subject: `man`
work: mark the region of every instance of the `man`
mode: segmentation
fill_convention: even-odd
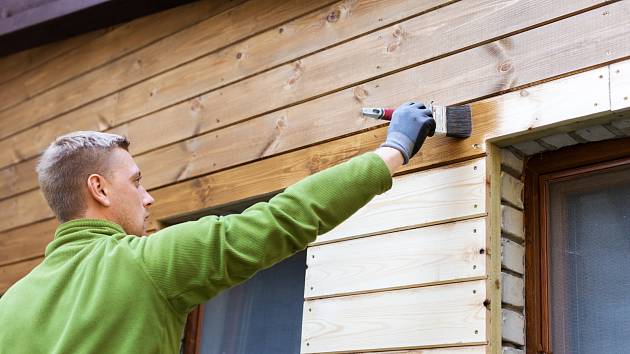
[[[204,303],[219,292],[242,282],[261,270],[303,249],[320,234],[331,230],[374,197],[391,187],[393,172],[417,152],[427,136],[433,135],[435,124],[430,111],[423,104],[409,103],[398,108],[394,113],[385,143],[375,150],[313,175],[295,184],[265,203],[257,203],[242,213],[223,217],[209,216],[163,229],[148,237],[135,237],[145,234],[148,209],[155,201],[140,184],[141,174],[127,150],[130,141],[118,135],[93,132],[76,132],[58,138],[43,154],[37,168],[41,188],[50,206],[61,223],[56,231],[54,240],[47,246],[43,262],[10,289],[0,300],[0,353],[177,353],[187,314],[198,304]]]

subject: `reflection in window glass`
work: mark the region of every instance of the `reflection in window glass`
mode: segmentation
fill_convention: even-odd
[[[253,278],[238,286],[223,292],[205,304],[201,344],[201,354],[295,354],[300,352],[301,329],[305,272],[306,268],[306,251],[302,251],[270,268],[257,273]]]

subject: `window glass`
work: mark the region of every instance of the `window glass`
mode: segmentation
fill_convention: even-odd
[[[245,283],[223,292],[205,304],[201,344],[201,354],[295,354],[300,352],[301,329],[305,273],[306,267],[306,251],[302,251],[268,269],[261,271]]]
[[[550,224],[549,244],[550,308],[553,353],[597,354],[602,353],[628,353],[630,346],[630,230],[630,169],[627,165],[621,168],[583,175],[569,180],[553,182],[549,185],[550,206],[549,210]]]

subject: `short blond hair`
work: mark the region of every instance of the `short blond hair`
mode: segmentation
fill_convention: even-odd
[[[111,151],[116,148],[121,148],[127,150],[130,143],[126,137],[114,134],[91,131],[76,131],[59,137],[44,151],[37,165],[37,171],[39,184],[49,205],[60,222],[65,222],[81,216],[87,207],[84,192],[88,176],[92,174],[109,175],[108,161]]]

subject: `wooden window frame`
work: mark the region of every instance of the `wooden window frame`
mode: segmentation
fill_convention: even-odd
[[[526,237],[525,246],[525,302],[526,324],[526,354],[552,353],[550,324],[549,320],[548,283],[549,274],[547,252],[547,247],[541,247],[547,244],[547,190],[546,186],[551,179],[567,178],[628,163],[630,158],[630,137],[599,142],[577,145],[554,151],[541,153],[530,157],[526,162],[524,170],[525,186],[524,196]]]

